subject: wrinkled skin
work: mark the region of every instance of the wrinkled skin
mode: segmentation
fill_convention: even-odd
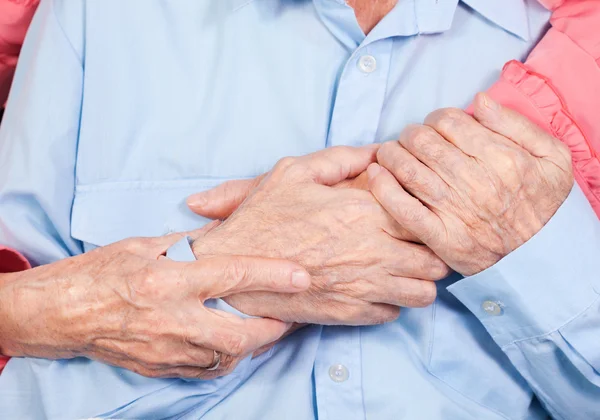
[[[527,241],[543,227],[556,212],[569,194],[574,182],[570,152],[565,145],[519,114],[494,102],[485,93],[476,97],[474,118],[458,109],[437,110],[428,116],[424,124],[407,127],[397,141],[384,144],[378,152],[378,163],[369,167],[369,186],[374,195],[392,216],[422,242],[428,246],[454,270],[464,275],[473,275],[491,266]]]
[[[426,247],[403,239],[406,233],[380,206],[370,192],[353,187],[366,180],[364,176],[354,181],[350,181],[365,171],[376,155],[377,146],[362,148],[341,147],[328,149],[298,158],[287,158],[279,162],[271,172],[254,180],[229,182],[213,190],[191,197],[188,203],[195,212],[208,217],[228,217],[224,223],[209,233],[204,240],[192,246],[196,255],[231,254],[258,255],[292,260],[304,266],[312,276],[313,282],[309,291],[295,296],[280,296],[269,293],[245,293],[227,297],[226,301],[241,311],[253,315],[270,317],[290,322],[327,324],[368,325],[391,321],[399,315],[399,306],[422,307],[432,303],[436,295],[435,280],[447,277],[449,268]]]
[[[205,300],[242,292],[265,291],[290,294],[304,290],[310,285],[310,276],[297,264],[285,261],[233,256],[206,258],[190,263],[175,262],[163,257],[166,250],[183,236],[171,235],[166,237],[128,239],[81,255],[19,273],[3,275],[0,280],[0,332],[2,354],[53,359],[83,356],[128,369],[149,377],[179,377],[199,379],[210,379],[228,374],[246,356],[281,337],[289,329],[289,324],[270,319],[245,319],[203,306]],[[207,372],[206,367],[213,365],[214,350],[222,353],[221,364],[217,370]],[[199,243],[204,232],[194,232]]]

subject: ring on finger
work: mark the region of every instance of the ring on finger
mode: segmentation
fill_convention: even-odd
[[[221,362],[221,354],[215,350],[213,350],[213,360],[210,366],[205,369],[208,371],[213,371],[219,368],[219,366]]]

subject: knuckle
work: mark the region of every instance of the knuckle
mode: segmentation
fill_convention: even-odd
[[[243,282],[247,279],[248,273],[246,265],[240,257],[234,256],[228,259],[228,263],[226,267],[226,275],[230,280],[234,284],[238,284]]]
[[[416,303],[416,307],[426,307],[432,304],[435,300],[437,296],[437,288],[435,283],[427,281],[423,281],[422,284],[423,285],[422,292],[415,303]]]
[[[428,280],[440,280],[445,278],[449,276],[451,272],[451,270],[449,266],[437,257],[433,257],[427,268],[429,276]]]
[[[284,171],[290,167],[291,166],[297,163],[297,158],[291,157],[284,157],[277,162],[274,168],[274,172],[279,172]]]
[[[400,306],[386,305],[378,308],[373,317],[372,325],[379,325],[391,322],[397,320],[400,314]]]
[[[413,184],[419,180],[419,174],[415,167],[412,165],[405,165],[400,169],[402,172],[402,181],[407,184]]]
[[[423,223],[424,213],[412,208],[407,207],[409,206],[396,206],[395,211],[400,215],[403,220],[406,220],[413,224],[418,226]]]
[[[155,293],[157,289],[157,285],[160,284],[159,276],[156,269],[153,265],[146,265],[139,270],[135,279],[135,288],[136,292],[141,293],[145,295],[150,295]]]
[[[118,243],[123,246],[121,247],[126,251],[133,253],[137,252],[143,248],[142,242],[148,238],[126,238]]]
[[[234,357],[243,357],[247,353],[248,343],[248,339],[246,335],[240,334],[229,334],[223,338],[223,345],[225,349],[227,354]]]
[[[396,141],[389,141],[382,144],[377,152],[377,158],[378,162],[382,164],[388,160],[389,160],[390,156],[392,156],[394,152],[394,149],[398,146]]]
[[[515,174],[518,167],[524,167],[528,164],[525,161],[525,155],[519,151],[516,151],[511,153],[500,153],[495,155],[494,160],[495,164],[499,166],[501,174]]]
[[[434,282],[425,280],[421,280],[419,290],[408,294],[401,296],[402,306],[410,308],[421,308],[426,307],[432,304],[435,300],[437,296],[437,290],[436,286]]]
[[[436,140],[436,134],[434,130],[430,127],[426,126],[415,126],[410,129],[408,136],[408,140],[410,144],[416,149],[421,149],[427,147],[431,147],[432,143]]]
[[[142,376],[150,378],[157,378],[161,377],[161,372],[159,371],[154,370],[146,368],[136,364],[128,368],[130,370]]]
[[[458,121],[461,121],[465,115],[464,111],[457,108],[445,108],[433,112],[428,118],[432,126],[437,130],[441,132],[446,133],[451,132],[456,126]]]
[[[339,146],[335,146],[327,148],[317,153],[321,153],[322,155],[323,156],[329,159],[335,159],[336,156],[343,156],[343,155],[351,153],[354,149],[355,148],[349,146],[343,145],[337,145]]]
[[[238,357],[230,355],[223,355],[218,369],[219,375],[225,375],[234,371],[241,359]]]

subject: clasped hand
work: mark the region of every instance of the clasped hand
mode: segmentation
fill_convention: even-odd
[[[370,189],[378,200],[399,223],[430,248],[454,270],[464,275],[473,275],[491,266],[526,242],[547,223],[567,197],[573,186],[573,173],[569,148],[519,114],[498,104],[485,94],[476,96],[473,117],[458,109],[438,110],[427,117],[424,125],[408,126],[400,136],[399,141],[384,144],[378,152],[378,164],[374,164],[368,169]]]
[[[220,253],[265,256],[290,259],[306,267],[314,278],[310,291],[293,295],[265,293],[237,294],[227,298],[228,302],[240,310],[254,315],[271,317],[287,321],[332,324],[366,325],[394,320],[399,306],[418,307],[432,303],[436,295],[435,280],[448,276],[450,268],[464,275],[472,275],[489,267],[527,241],[544,226],[566,198],[573,185],[571,158],[568,148],[521,115],[503,107],[482,93],[476,97],[474,118],[459,109],[441,109],[429,115],[423,125],[408,126],[396,141],[365,148],[332,148],[299,158],[285,158],[269,173],[252,180],[228,182],[214,189],[191,197],[189,203],[192,209],[203,216],[227,220],[194,247],[197,255]],[[368,174],[362,173],[369,163],[368,186],[371,192],[362,189]]]
[[[287,158],[279,162],[271,172],[254,180],[228,182],[213,190],[192,197],[189,202],[192,209],[206,217],[227,218],[223,223],[194,244],[194,253],[199,256],[228,254],[264,256],[294,261],[305,267],[312,276],[312,287],[307,291],[295,295],[278,296],[272,293],[244,293],[226,297],[226,301],[240,311],[253,315],[305,323],[357,325],[377,324],[393,320],[398,316],[400,306],[418,307],[430,305],[436,297],[435,281],[448,275],[448,267],[426,246],[405,240],[406,232],[377,202],[370,192],[341,182],[357,177],[375,160],[378,146],[360,148],[335,147],[297,158]]]

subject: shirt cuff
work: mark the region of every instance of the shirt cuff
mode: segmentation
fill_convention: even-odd
[[[29,263],[26,258],[16,251],[6,247],[0,246],[0,273],[8,273],[22,271],[31,268]]]
[[[459,281],[448,287],[448,291],[463,303],[482,323],[498,344],[503,347],[517,341],[547,334],[557,330],[584,312],[600,297],[600,222],[580,188],[576,184],[568,197],[548,223],[527,242],[493,266],[475,275]]]

